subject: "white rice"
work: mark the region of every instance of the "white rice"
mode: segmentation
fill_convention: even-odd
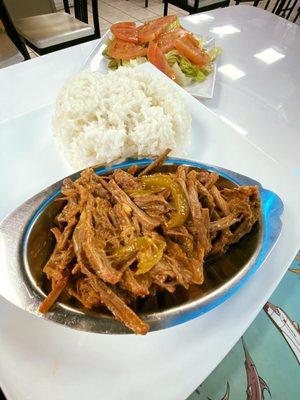
[[[81,169],[92,165],[106,163],[131,157],[140,157],[161,154],[167,147],[172,148],[172,155],[183,156],[189,143],[191,120],[188,110],[184,102],[175,89],[160,78],[155,78],[149,73],[139,72],[129,68],[120,68],[103,76],[96,72],[85,71],[74,77],[63,87],[57,99],[56,112],[53,121],[54,135],[64,158],[75,169]]]

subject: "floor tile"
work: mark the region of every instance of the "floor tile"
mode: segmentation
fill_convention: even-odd
[[[157,4],[162,4],[162,0],[148,0],[148,6],[149,6]],[[144,1],[143,2],[144,4]]]
[[[138,5],[141,7],[145,7],[145,0],[130,0],[127,2],[132,3]]]
[[[103,37],[107,31],[109,29],[101,29],[100,31],[101,37]]]
[[[128,4],[123,5],[122,7],[117,8],[124,12],[128,14],[135,13],[137,13],[141,11],[148,10],[150,9],[142,7],[141,7],[135,4],[127,2]]]
[[[128,10],[135,10],[143,8],[143,5],[137,4],[138,3],[133,3],[129,1],[123,0],[117,0],[110,3],[112,3],[111,5],[114,7],[123,11]]]
[[[100,18],[100,29],[106,29],[110,27],[111,25],[112,24],[108,21],[102,18]]]
[[[100,29],[100,30],[109,28],[111,25],[112,24],[108,21],[100,17],[99,19]],[[88,23],[92,25],[93,25],[93,15],[91,11],[88,11]]]
[[[185,11],[183,9],[174,5],[170,4],[169,5],[169,10],[181,11]]]
[[[106,11],[101,14],[102,17],[106,20],[112,23],[115,23],[120,21],[124,21],[128,20],[129,15],[122,12],[122,11],[115,9],[117,11],[112,12],[110,11]]]
[[[162,14],[163,16],[164,4],[160,3],[162,4],[158,4],[150,5],[148,9],[148,10],[156,14],[161,16]],[[169,10],[169,13],[171,13],[171,10]]]
[[[99,12],[107,11],[112,12],[116,11],[117,9],[113,6],[112,5],[107,3],[102,3],[102,1],[99,5]]]
[[[140,19],[147,19],[145,18],[151,19],[156,18],[156,14],[152,12],[147,9],[143,8],[140,8],[142,9],[128,11],[128,15],[129,15],[135,18]]]
[[[141,8],[145,8],[145,0],[129,0],[129,2],[137,5],[141,7]],[[156,4],[158,4],[161,2],[158,0],[159,1],[155,0],[149,0],[148,2],[148,6]]]

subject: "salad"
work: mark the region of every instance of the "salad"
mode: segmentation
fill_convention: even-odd
[[[134,66],[149,61],[164,73],[170,78],[182,86],[187,86],[193,82],[203,82],[213,69],[213,64],[221,50],[217,48],[210,50],[205,49],[203,40],[198,38],[192,33],[184,29],[180,24],[178,17],[171,15],[155,19],[137,27],[134,22],[119,22],[112,25],[110,29],[113,37],[107,42],[104,50],[103,55],[109,59],[108,67],[111,69],[116,69],[120,66]]]

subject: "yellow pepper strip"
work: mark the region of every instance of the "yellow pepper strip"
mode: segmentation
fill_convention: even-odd
[[[159,188],[163,189],[170,188],[172,195],[177,211],[175,212],[167,223],[167,228],[173,228],[178,227],[184,224],[188,216],[189,212],[189,208],[188,201],[182,188],[180,184],[176,180],[172,179],[169,175],[163,174],[159,174],[147,175],[141,177],[141,181],[143,186],[146,190],[157,189]]]
[[[159,262],[162,257],[166,244],[164,240],[157,234],[152,234],[152,238],[146,236],[142,237],[137,237],[127,244],[116,251],[110,256],[116,261],[121,262],[137,253],[138,264],[137,265],[138,270],[137,270],[136,274],[143,274],[147,272],[152,268]]]
[[[138,269],[136,273],[138,275],[143,274],[151,270],[161,259],[163,255],[166,244],[164,240],[157,234],[153,237],[151,245],[148,247],[143,251],[139,252],[138,257],[138,261],[139,259],[138,266],[137,264]]]
[[[115,260],[120,262],[124,260],[138,252],[138,251],[143,250],[151,245],[151,241],[152,242],[150,238],[145,236],[146,237],[137,237],[130,242],[124,246],[120,248],[111,255],[111,257]]]
[[[141,187],[142,188],[132,189],[127,189],[126,192],[128,194],[132,197],[141,196],[146,196],[151,195],[156,192],[154,191],[156,190],[148,190],[144,189]]]

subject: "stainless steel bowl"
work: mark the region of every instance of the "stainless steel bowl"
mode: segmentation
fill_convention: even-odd
[[[1,251],[0,267],[1,273],[0,294],[18,307],[42,317],[69,327],[86,331],[102,333],[130,333],[127,328],[117,321],[109,313],[84,310],[75,303],[57,303],[49,313],[43,315],[38,312],[38,307],[48,292],[49,287],[42,270],[54,246],[54,241],[49,229],[52,227],[54,218],[63,206],[63,202],[54,200],[59,196],[62,180],[36,195],[17,209],[0,224],[0,241]],[[236,245],[232,245],[226,254],[220,257],[207,261],[205,265],[205,283],[201,286],[193,286],[187,291],[179,287],[174,294],[161,293],[154,299],[143,300],[138,305],[137,312],[150,325],[150,331],[162,329],[184,322],[203,314],[232,296],[251,276],[265,260],[278,238],[281,228],[280,216],[283,209],[282,203],[277,195],[262,188],[260,184],[244,176],[219,168],[185,160],[170,158],[162,169],[171,171],[179,165],[187,165],[193,168],[203,168],[218,172],[222,178],[222,185],[228,187],[239,185],[259,185],[262,202],[262,221]],[[94,170],[99,174],[105,174],[116,168],[127,168],[135,163],[141,166],[149,165],[150,159],[132,160],[106,168],[100,167]],[[79,175],[75,174],[70,177],[74,179]]]

